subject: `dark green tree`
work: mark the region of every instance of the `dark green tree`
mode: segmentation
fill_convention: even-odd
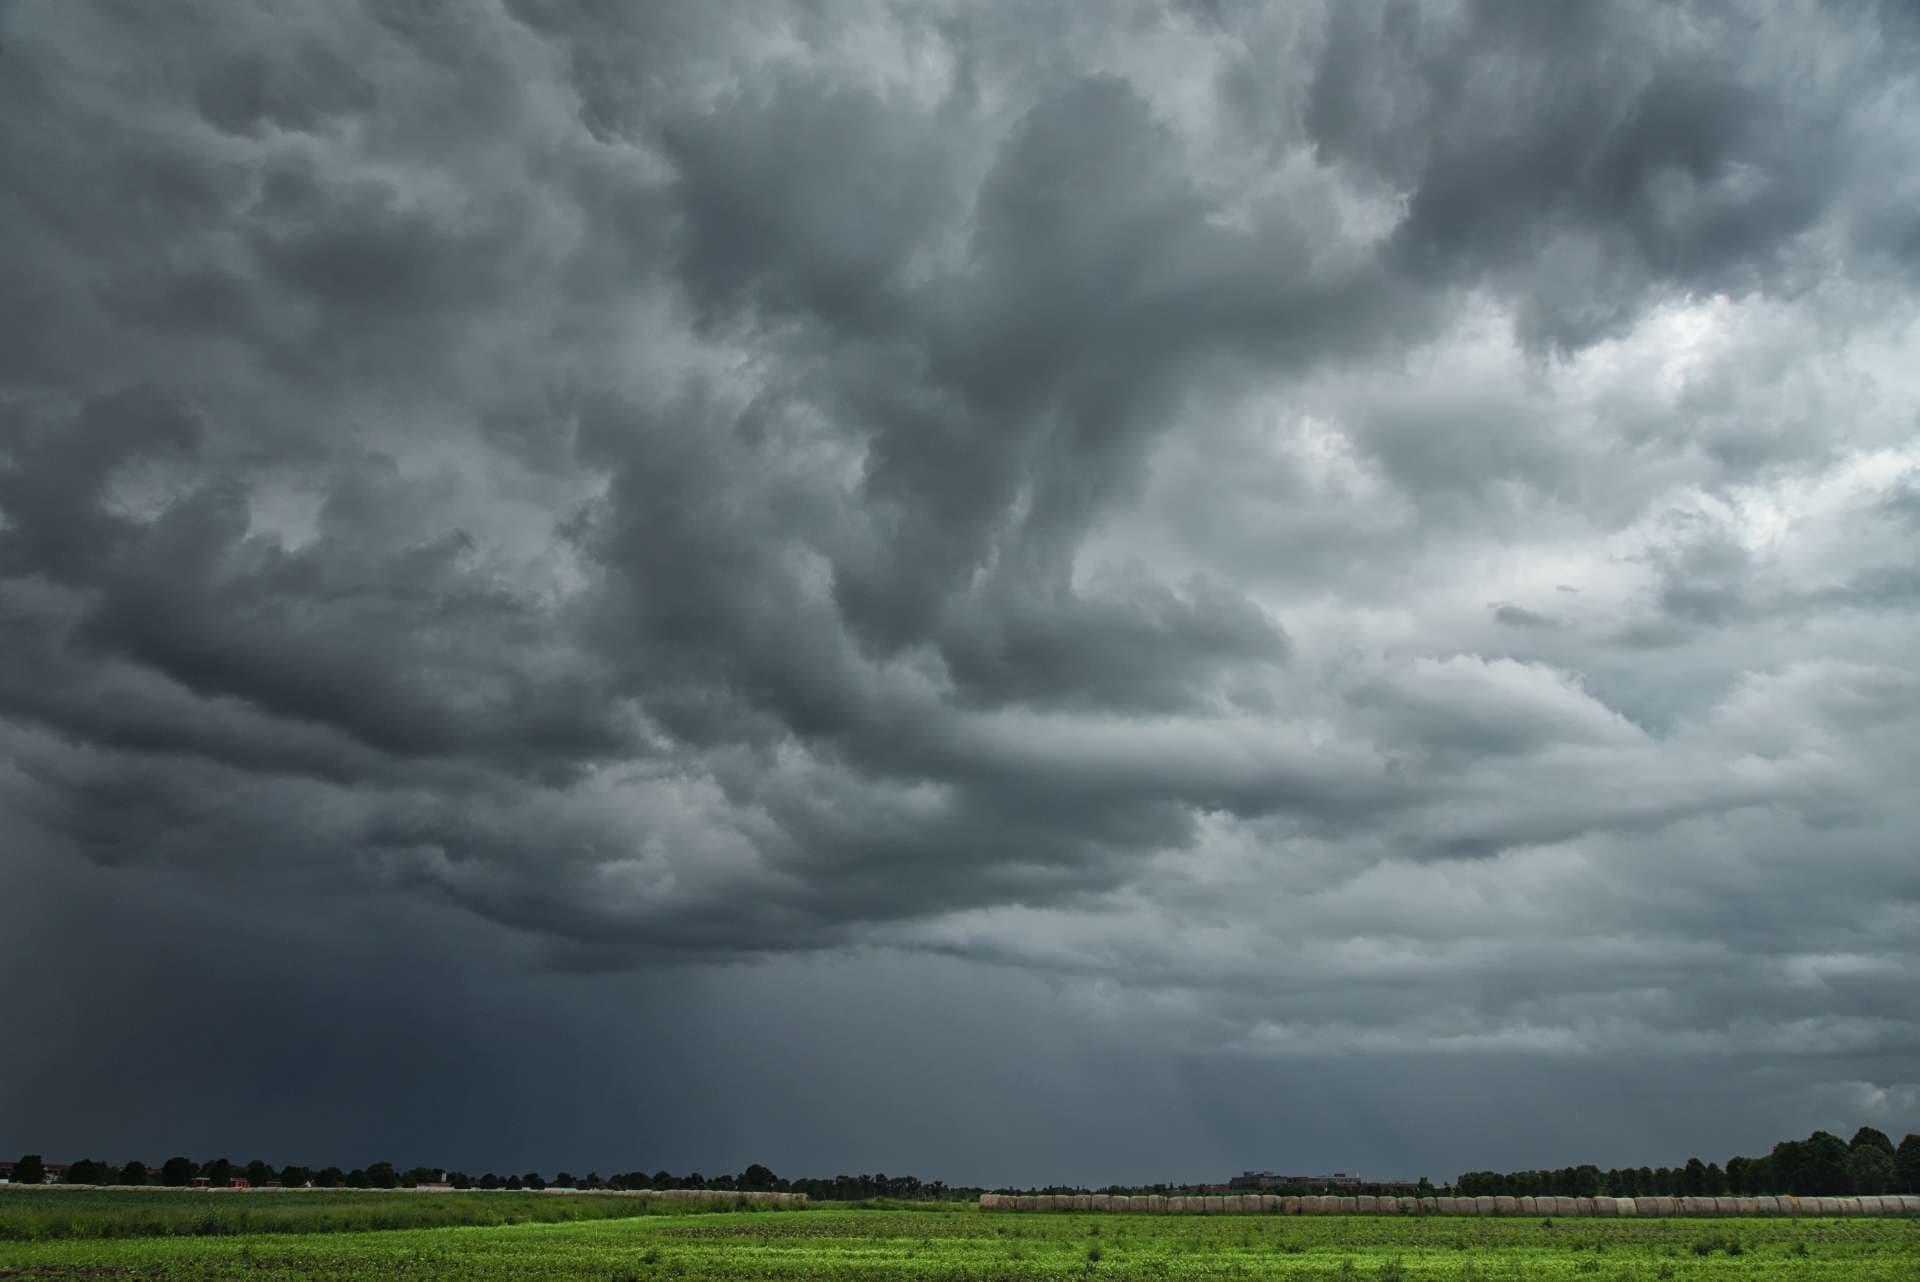
[[[214,1159],[202,1165],[200,1175],[208,1180],[213,1187],[222,1187],[228,1185],[235,1173],[234,1165],[230,1160],[223,1157]]]
[[[1708,1194],[1706,1165],[1695,1157],[1689,1159],[1685,1165],[1680,1181],[1682,1194],[1686,1196],[1700,1196]]]
[[[260,1187],[276,1179],[276,1171],[268,1163],[260,1159],[254,1159],[247,1164],[244,1171],[244,1176],[253,1187]]]
[[[1866,1144],[1878,1148],[1891,1158],[1895,1155],[1895,1148],[1889,1137],[1883,1132],[1868,1126],[1861,1126],[1849,1142],[1849,1150],[1857,1150]]]
[[[39,1184],[45,1181],[45,1167],[42,1157],[38,1154],[25,1154],[16,1162],[12,1178],[16,1184]]]
[[[1896,1152],[1896,1163],[1897,1177],[1903,1193],[1920,1194],[1920,1135],[1909,1133],[1903,1138]]]
[[[1875,1145],[1865,1144],[1853,1149],[1848,1159],[1847,1174],[1854,1193],[1865,1195],[1876,1195],[1890,1191],[1895,1181],[1896,1171],[1893,1157]]]
[[[338,1167],[330,1166],[321,1169],[313,1176],[316,1187],[325,1188],[334,1188],[341,1187],[346,1181],[346,1175]]]
[[[161,1184],[174,1187],[184,1187],[191,1183],[197,1172],[197,1165],[189,1159],[181,1156],[167,1158],[161,1169]]]
[[[1847,1167],[1850,1151],[1845,1143],[1836,1136],[1824,1131],[1816,1131],[1805,1141],[1802,1163],[1802,1177],[1805,1188],[1793,1191],[1813,1195],[1828,1196],[1845,1195],[1850,1189],[1850,1178]]]
[[[85,1185],[98,1185],[106,1182],[104,1164],[91,1159],[82,1159],[71,1164],[64,1175],[63,1182],[68,1184]]]
[[[367,1183],[370,1187],[388,1189],[396,1188],[399,1179],[391,1162],[381,1161],[370,1164],[365,1173]]]
[[[143,1186],[147,1184],[149,1172],[143,1163],[136,1160],[130,1160],[121,1169],[118,1175],[118,1183],[131,1186]]]
[[[748,1190],[759,1191],[772,1189],[776,1182],[776,1177],[769,1167],[757,1163],[748,1166],[741,1174],[738,1181],[741,1188]]]

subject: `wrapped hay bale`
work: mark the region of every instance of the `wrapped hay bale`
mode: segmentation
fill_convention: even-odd
[[[1617,1200],[1610,1196],[1596,1196],[1593,1200],[1595,1216],[1604,1218],[1615,1217],[1617,1213]]]
[[[1439,1197],[1430,1197],[1417,1198],[1417,1207],[1419,1212],[1423,1214],[1435,1215],[1439,1214]]]
[[[1502,1216],[1511,1216],[1518,1213],[1518,1200],[1512,1195],[1497,1195],[1494,1199],[1494,1214]]]
[[[1518,1200],[1520,1213],[1525,1216],[1531,1216],[1539,1213],[1540,1209],[1538,1204],[1539,1200],[1536,1196],[1522,1195]]]
[[[1354,1199],[1355,1205],[1354,1209],[1356,1213],[1370,1215],[1376,1213],[1378,1198],[1374,1195],[1357,1195]]]
[[[1490,1216],[1494,1214],[1495,1200],[1492,1195],[1481,1195],[1472,1199],[1472,1208],[1469,1213],[1478,1216]]]
[[[1204,1212],[1210,1214],[1221,1214],[1225,1212],[1225,1197],[1220,1195],[1208,1195],[1204,1201]]]
[[[1136,1209],[1133,1205],[1134,1199],[1133,1195],[1112,1195],[1109,1200],[1111,1210],[1117,1213],[1129,1213]]]
[[[1358,1205],[1357,1196],[1341,1196],[1338,1200],[1338,1212],[1343,1215],[1354,1215],[1358,1213]]]
[[[1442,1196],[1435,1199],[1437,1213],[1444,1215],[1458,1215],[1463,1213],[1460,1206],[1461,1199],[1456,1196]]]
[[[1259,1199],[1260,1205],[1260,1210],[1264,1213],[1272,1214],[1279,1213],[1282,1205],[1282,1199],[1279,1195],[1269,1194],[1262,1194]]]
[[[1111,1200],[1110,1195],[1100,1194],[1094,1194],[1089,1197],[1089,1204],[1088,1209],[1098,1212],[1106,1212],[1111,1210]]]
[[[1624,1197],[1615,1199],[1616,1215],[1623,1218],[1629,1218],[1636,1217],[1638,1213],[1638,1205],[1635,1198]]]

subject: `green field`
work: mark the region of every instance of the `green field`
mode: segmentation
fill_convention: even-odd
[[[42,1190],[9,1190],[0,1195],[0,1242],[143,1237],[201,1237],[296,1233],[316,1234],[628,1218],[652,1214],[706,1213],[709,1208],[615,1195],[500,1191],[481,1193],[427,1193],[344,1190],[245,1193],[174,1190],[140,1191],[58,1187]]]
[[[800,1212],[743,1212],[471,1227],[184,1237],[124,1237],[0,1242],[0,1278],[247,1279],[251,1282],[317,1277],[437,1279],[592,1279],[596,1282],[741,1282],[748,1279],[869,1280],[900,1279],[1074,1282],[1105,1279],[1507,1279],[1830,1279],[1834,1282],[1909,1282],[1920,1277],[1920,1223],[1902,1220],[1580,1221],[1331,1217],[1180,1217],[990,1214],[971,1209],[892,1211],[820,1207]],[[20,1213],[15,1195],[0,1199],[0,1218]]]

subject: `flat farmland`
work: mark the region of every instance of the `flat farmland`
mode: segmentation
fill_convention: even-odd
[[[1909,1282],[1920,1275],[1920,1223],[1905,1220],[1577,1221],[1265,1216],[1201,1218],[1112,1215],[995,1215],[968,1207],[920,1211],[845,1209],[828,1204],[807,1210],[672,1214],[543,1222],[204,1235],[83,1236],[0,1241],[0,1278],[247,1279],[251,1282],[328,1277],[439,1279],[592,1279],[598,1282],[741,1282],[748,1279],[864,1282],[897,1279],[1069,1282],[1091,1279],[1482,1279],[1831,1279],[1835,1282]],[[34,1194],[0,1197],[0,1217],[15,1217]],[[587,1198],[547,1198],[571,1206]]]

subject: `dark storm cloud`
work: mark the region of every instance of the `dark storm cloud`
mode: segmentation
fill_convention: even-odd
[[[1917,148],[1911,17],[1899,8],[1458,4],[1133,6],[1127,14],[822,3],[744,19],[707,5],[133,7],[32,1],[0,9],[0,291],[11,300],[0,363],[0,813],[22,830],[18,901],[111,937],[61,988],[127,1002],[113,964],[242,919],[263,939],[287,921],[328,964],[297,1002],[342,1021],[398,970],[372,1040],[391,1047],[436,986],[465,995],[438,1035],[477,1040],[492,1008],[517,1029],[558,1001],[568,1030],[662,1020],[701,1046],[660,1069],[698,1078],[739,1047],[694,1033],[782,1010],[804,1112],[845,1079],[838,1044],[884,1034],[858,995],[912,1023],[912,985],[1046,1035],[1050,1081],[1124,1064],[1113,1092],[1179,1090],[1188,1161],[1238,1161],[1205,1085],[1242,1063],[1313,1081],[1358,1057],[1538,1092],[1583,1056],[1723,1073],[1744,1064],[1786,1131],[1911,1110],[1913,1022],[1886,982],[1911,969],[1915,617],[1912,278],[1900,270]],[[304,1031],[191,949],[179,983],[221,992],[284,1048]],[[1088,1125],[1021,1114],[1016,1156],[1044,1162]],[[990,1179],[1025,1173],[952,1136],[926,1144]],[[1008,1060],[956,1051],[952,1073],[1017,1088]],[[1756,1116],[1728,1108],[1697,1128],[1728,1147]],[[801,1125],[770,1126],[790,1152],[844,1153]],[[522,1070],[500,1068],[472,1098],[507,1099]],[[695,1121],[655,1133],[699,1162]],[[1623,1143],[1615,1117],[1566,1140]],[[96,1060],[113,1038],[58,1034]],[[353,938],[418,934],[356,957]]]

